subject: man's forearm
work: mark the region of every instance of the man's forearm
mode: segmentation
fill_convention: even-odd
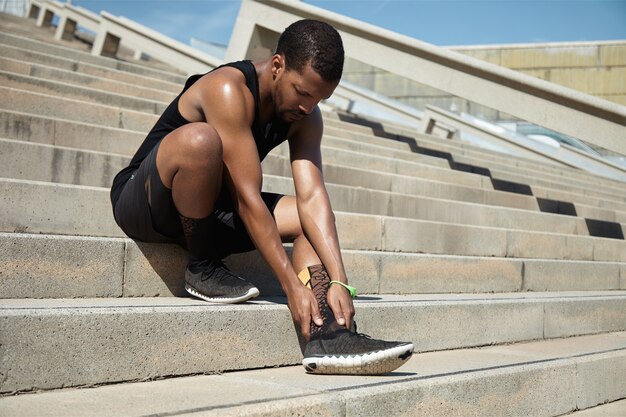
[[[332,280],[335,280],[347,283],[347,278],[343,263],[335,221],[335,217],[330,204],[327,194],[320,192],[304,201],[298,201],[298,211],[302,228],[304,232],[318,256],[326,268]]]

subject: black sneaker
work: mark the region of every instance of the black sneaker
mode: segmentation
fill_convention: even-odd
[[[336,330],[313,336],[305,346],[303,364],[307,372],[321,374],[381,375],[391,372],[405,363],[412,355],[414,348],[413,344],[409,342],[392,342],[374,339],[367,335],[341,328]]]
[[[196,262],[188,267],[185,273],[185,288],[188,293],[205,301],[221,303],[239,303],[258,296],[260,292],[254,285],[231,272],[221,260],[207,260],[206,261]]]

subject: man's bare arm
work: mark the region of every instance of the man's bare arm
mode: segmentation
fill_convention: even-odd
[[[242,83],[226,78],[216,80],[213,86],[218,88],[207,89],[209,97],[203,98],[202,103],[220,103],[219,106],[204,105],[203,109],[207,122],[217,130],[222,141],[225,183],[230,191],[236,209],[242,219],[251,238],[256,247],[277,277],[288,298],[289,306],[295,321],[300,324],[305,338],[309,335],[311,318],[320,326],[323,322],[313,293],[300,282],[284,249],[275,221],[261,198],[262,178],[261,166],[253,136],[250,127],[254,114],[253,98],[249,92],[242,89]]]
[[[347,278],[341,254],[335,219],[323,178],[321,150],[320,148],[323,131],[323,123],[320,111],[317,107],[311,115],[297,125],[290,140],[290,153],[298,211],[302,228],[306,236],[329,273],[331,279],[347,283]],[[336,285],[331,287],[328,298],[330,307],[339,323],[349,326],[354,313],[354,308],[351,300],[344,288]]]

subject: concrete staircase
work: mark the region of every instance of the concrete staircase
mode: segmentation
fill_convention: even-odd
[[[562,166],[506,156],[453,141],[408,132],[401,127],[368,122],[336,113],[325,114],[324,168],[351,283],[360,289],[356,305],[359,330],[380,338],[413,340],[419,353],[399,371],[382,378],[305,376],[285,297],[257,253],[233,256],[226,263],[259,286],[263,296],[257,301],[231,306],[214,305],[186,297],[181,285],[186,253],[174,246],[137,243],[125,237],[113,220],[107,191],[114,175],[127,163],[162,110],[179,90],[185,78],[176,72],[89,55],[80,42],[52,42],[52,32],[23,19],[0,15],[0,386],[0,416],[99,415],[531,415],[556,416],[626,398],[626,219],[626,185]],[[286,147],[279,147],[264,162],[264,188],[269,191],[293,193]]]

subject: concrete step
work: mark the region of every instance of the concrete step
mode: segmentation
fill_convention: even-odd
[[[67,59],[75,60],[90,64],[124,71],[147,76],[179,84],[184,83],[186,77],[172,72],[150,68],[150,67],[106,57],[94,56],[87,52],[77,50],[70,47],[54,44],[50,42],[44,42],[27,37],[0,30],[0,44],[3,44],[40,53],[51,54]]]
[[[550,178],[558,182],[575,183],[582,183],[587,184],[594,188],[600,185],[607,188],[607,192],[617,192],[619,196],[626,191],[626,183],[610,179],[589,173],[566,165],[532,160],[522,157],[499,153],[495,151],[480,148],[454,140],[447,140],[414,132],[405,132],[403,136],[406,143],[382,137],[373,137],[371,132],[365,133],[360,130],[354,131],[348,122],[333,122],[336,124],[328,128],[334,133],[343,137],[385,146],[385,142],[392,143],[395,149],[400,147],[406,151],[422,152],[428,154],[432,151],[448,153],[453,160],[459,163],[465,163],[481,167],[498,168],[508,171],[521,172],[532,178],[537,176],[537,172],[541,172],[541,177]],[[506,160],[506,164],[502,163]]]
[[[0,109],[19,112],[34,113],[40,112],[43,116],[79,122],[146,132],[150,130],[158,118],[157,115],[70,99],[65,99],[45,94],[35,93],[0,86]],[[469,173],[453,171],[429,165],[383,157],[379,157],[370,154],[344,151],[340,149],[324,146],[323,151],[324,158],[329,162],[335,164],[348,164],[360,166],[366,169],[379,170],[404,175],[408,175],[451,182],[458,184],[492,188],[491,181],[485,177]],[[282,154],[287,152],[287,148],[283,146],[275,150],[274,154]],[[1,95],[6,92],[6,96]]]
[[[544,231],[566,234],[591,235],[584,218],[500,207],[415,196],[335,184],[327,182],[326,186],[334,209],[341,211],[452,223],[525,230]],[[0,177],[16,179],[101,187],[109,187],[115,175],[131,161],[129,157],[19,141],[0,139]],[[267,189],[285,194],[294,194],[293,184],[290,178],[264,175],[264,183]]]
[[[187,296],[183,286],[187,253],[176,245],[142,243],[127,239],[8,233],[0,233],[0,294],[5,298],[66,298]],[[626,264],[614,262],[526,259],[397,253],[377,251],[343,250],[343,259],[350,282],[362,294],[459,293],[549,291],[626,290]],[[257,252],[229,256],[226,262],[232,270],[254,283],[264,296],[284,295],[270,269]]]
[[[0,407],[13,417],[81,416],[108,417],[121,415],[136,417],[148,415],[263,416],[277,415],[372,416],[388,415],[399,416],[535,415],[554,416],[620,399],[626,395],[626,384],[621,376],[626,370],[626,335],[622,332],[522,343],[509,345],[417,354],[397,371],[381,377],[335,376],[307,376],[301,366],[174,378],[157,381],[126,383],[83,389],[72,389],[0,398]],[[622,401],[597,407],[611,412],[623,409]],[[577,412],[576,416],[616,416],[622,414],[596,414],[591,407],[588,412]]]
[[[124,95],[99,91],[95,91],[91,88],[84,88],[75,85],[71,87],[65,82],[58,82],[36,77],[25,76],[13,73],[0,72],[0,78],[4,78],[7,86],[45,93],[62,93],[66,97],[116,105],[122,107],[159,114],[168,105],[164,100],[160,106],[157,101],[140,99],[130,95]],[[515,182],[536,184],[580,192],[592,186],[588,181],[573,181],[568,178],[546,174],[541,177],[534,176],[534,172],[523,171],[519,173],[511,172],[500,164],[494,166],[501,169],[491,169],[493,176],[497,178]],[[382,146],[363,144],[330,137],[326,141],[332,141],[331,146],[338,146],[344,149],[350,149],[407,160],[438,166],[449,166],[447,160],[413,153],[408,153],[389,149]],[[626,201],[626,197],[615,197],[615,195],[621,196],[624,189],[620,189],[593,184],[592,191],[587,191],[595,196],[622,201]],[[460,157],[461,162],[476,162],[471,159]]]
[[[76,122],[93,124],[102,126],[139,131],[147,133],[158,119],[158,115],[153,112],[152,114],[113,106],[90,103],[85,101],[63,98],[54,95],[44,94],[0,86],[0,109],[40,115],[51,118],[57,118]]]
[[[101,118],[106,125],[148,131],[159,116],[155,115],[139,114],[123,109],[112,110],[110,107],[93,104],[89,105],[84,102],[72,101],[15,90],[6,91],[15,99],[6,98],[7,102],[2,103],[4,98],[0,98],[0,108],[7,108],[12,110],[32,112],[29,106],[44,103],[63,105],[63,110],[44,111],[44,115],[71,119],[77,121],[93,123],[97,120],[97,116],[106,113],[106,117]],[[475,186],[478,182],[489,188],[493,188],[490,178],[469,173],[434,167],[416,162],[402,161],[394,158],[374,157],[370,154],[357,155],[353,154],[347,158],[345,154],[338,155],[334,152],[326,152],[325,159],[329,162],[339,164],[346,164],[348,159],[362,166],[366,164],[372,169],[426,178]],[[625,198],[591,190],[582,190],[575,187],[569,187],[586,195],[599,197],[619,202]],[[128,98],[138,106],[148,106],[157,103]],[[129,97],[116,95],[121,103]],[[513,177],[517,181],[526,181],[526,178]],[[70,112],[69,108],[80,108],[80,111]],[[504,172],[501,176],[510,178],[511,174]],[[567,186],[560,185],[556,188],[568,190]],[[284,153],[288,151],[284,147],[278,151]],[[550,182],[542,182],[547,186],[552,186]],[[62,88],[62,84],[56,83],[55,86]],[[95,95],[101,94],[94,91]]]
[[[591,189],[596,189],[620,196],[626,192],[626,183],[608,179],[565,166],[559,167],[548,164],[526,162],[520,158],[502,154],[492,158],[475,151],[468,155],[467,151],[453,149],[449,146],[438,144],[434,138],[429,138],[427,144],[423,143],[425,139],[416,140],[414,153],[409,145],[389,139],[375,137],[361,133],[352,132],[348,130],[330,127],[327,132],[341,137],[350,142],[356,141],[360,143],[366,139],[371,146],[378,146],[382,149],[393,144],[393,151],[388,149],[387,154],[406,155],[402,158],[409,158],[409,155],[418,155],[422,152],[427,153],[431,150],[448,153],[451,161],[478,167],[490,169],[496,178],[502,178],[502,172],[515,173],[517,182],[532,184],[544,182]],[[400,149],[399,144],[405,149]]]
[[[0,58],[0,71],[16,74],[24,75],[40,79],[91,88],[113,93],[151,100],[170,103],[175,97],[176,93],[169,92],[135,85],[127,82],[116,80],[112,80],[95,76],[77,73],[76,71],[68,70],[6,58]]]
[[[112,128],[66,120],[4,110],[0,114],[0,137],[10,139],[92,151],[119,154],[132,156],[145,137],[144,133],[124,129]],[[476,188],[413,177],[361,169],[348,166],[324,163],[324,177],[328,182],[413,195],[440,198],[446,197],[450,199],[485,204],[539,211],[536,198],[513,193]],[[263,164],[264,172],[274,175],[289,176],[291,172],[289,160],[284,156],[269,154]],[[607,210],[596,210],[595,217],[590,213],[587,217],[615,221],[615,215]]]
[[[472,256],[492,256],[522,258],[590,260],[625,262],[626,257],[626,241],[614,239],[465,225],[393,217],[336,212],[341,247],[346,249],[391,251]],[[112,218],[108,189],[102,188],[8,179],[0,179],[0,209],[5,214],[0,220],[0,231],[90,236],[125,237]]]
[[[51,81],[46,79],[17,74],[12,72],[0,71],[0,80],[5,87],[52,95],[94,103],[142,112],[155,115],[160,115],[168,105],[160,101],[146,99],[124,94],[107,92],[97,88],[90,88],[78,86],[65,82]]]
[[[0,331],[5,358],[0,365],[4,376],[0,388],[2,393],[87,385],[171,376],[297,364],[301,358],[289,311],[283,298],[263,299],[238,305],[218,305],[184,298],[120,298],[112,299],[4,300],[0,304]],[[393,340],[412,340],[419,352],[593,334],[626,330],[626,291],[607,292],[514,294],[373,296],[355,300],[359,330],[377,337]],[[286,335],[277,344],[276,335]]]
[[[182,88],[182,84],[170,82],[111,68],[94,65],[75,60],[62,58],[54,55],[19,48],[4,44],[0,44],[0,54],[6,58],[52,67],[81,74],[94,76],[99,78],[119,81],[139,86],[177,94]]]
[[[371,130],[367,133],[360,130],[356,131],[352,130],[351,124],[346,122],[335,123],[325,127],[340,136],[361,141],[366,141],[384,146],[392,146],[397,149],[408,150],[415,148],[422,148],[447,152],[457,156],[461,155],[479,161],[500,162],[505,158],[509,160],[508,166],[521,167],[536,171],[548,172],[562,176],[571,176],[584,179],[592,177],[603,183],[611,184],[618,187],[624,187],[623,182],[602,177],[562,164],[537,161],[519,156],[512,157],[510,155],[478,147],[456,140],[447,140],[433,136],[419,133],[415,131],[403,131],[403,141],[375,135],[379,134]],[[393,128],[389,133],[393,136]],[[408,142],[413,142],[412,147]]]
[[[0,137],[87,150],[127,155],[132,156],[145,137],[144,133],[124,129],[112,128],[31,114],[6,111],[0,112]],[[414,195],[463,201],[539,211],[536,197],[512,193],[480,188],[480,183],[475,187],[470,187],[410,176],[371,171],[338,164],[331,164],[327,162],[324,166],[325,177],[328,182]],[[589,198],[569,194],[561,198],[574,204],[577,214],[582,217],[614,222],[626,223],[626,204],[620,205],[616,203],[613,210],[596,207],[584,204]],[[275,175],[290,176],[291,170],[287,157],[271,153],[263,163],[264,172]],[[349,164],[355,162],[354,153],[349,153],[342,157],[343,150],[328,154],[328,159]],[[545,189],[543,197],[552,198],[554,191]],[[593,198],[591,203],[597,205],[610,203]]]
[[[139,99],[131,95],[96,91],[90,87],[71,86],[66,82],[51,81],[51,80],[0,71],[0,78],[4,78],[7,87],[19,88],[49,94],[62,94],[66,97],[93,102],[105,103],[125,108],[158,114],[166,107],[167,103],[150,100]],[[450,166],[447,160],[418,154],[389,149],[383,146],[365,144],[326,135],[325,141],[328,145],[343,149],[356,150],[362,152],[447,168]],[[571,184],[569,180],[553,177],[543,178],[528,176],[526,172],[518,173],[512,173],[506,170],[502,171],[492,170],[494,177],[522,183],[533,183],[540,184],[578,191],[584,186],[591,188],[589,183],[580,183]],[[622,194],[621,190],[603,187],[595,184],[593,194],[602,197],[611,198],[614,193]]]

